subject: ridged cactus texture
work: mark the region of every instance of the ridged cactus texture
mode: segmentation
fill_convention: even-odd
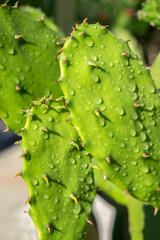
[[[146,22],[149,22],[151,26],[156,27],[160,27],[160,0],[147,0],[143,5],[143,6],[142,10],[138,11],[138,16],[139,20],[142,20]]]
[[[29,212],[38,231],[39,240],[63,239],[67,240],[85,239],[89,220],[88,218],[91,211],[92,202],[95,196],[95,190],[93,176],[93,169],[91,165],[90,155],[81,147],[81,140],[72,126],[70,121],[66,123],[66,119],[68,118],[68,112],[64,111],[64,106],[57,102],[53,102],[51,97],[47,99],[43,98],[34,102],[34,106],[30,110],[24,130],[22,133],[22,138],[23,140],[21,146],[23,151],[24,161],[22,173],[19,174],[24,178],[29,190],[29,195],[26,203],[30,203],[31,206]]]
[[[74,30],[66,42],[64,46],[60,61],[61,67],[61,85],[69,105],[73,124],[79,133],[84,143],[85,148],[93,155],[96,160],[97,167],[102,169],[108,180],[114,183],[124,190],[127,195],[131,195],[139,199],[156,207],[160,207],[159,154],[160,145],[159,136],[159,123],[160,119],[159,104],[159,98],[153,81],[148,70],[144,66],[142,61],[130,50],[128,43],[118,39],[113,35],[104,27],[98,24],[93,25],[89,25],[84,22]]]
[[[25,118],[22,116],[26,114],[23,110],[27,110],[31,101],[44,96],[44,95],[49,96],[52,92],[55,98],[61,94],[61,89],[55,82],[59,74],[59,63],[55,60],[57,56],[57,50],[60,48],[59,35],[45,25],[43,21],[35,20],[16,7],[10,8],[6,6],[0,6],[0,17],[1,21],[0,28],[0,103],[1,101],[0,110],[0,116],[5,122],[10,130],[17,130],[23,127],[25,123]]]
[[[159,53],[151,68],[151,75],[155,83],[157,89],[159,89],[160,87],[160,53]]]

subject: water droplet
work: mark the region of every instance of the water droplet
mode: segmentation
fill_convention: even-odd
[[[135,120],[139,117],[138,116],[136,112],[133,112],[132,115],[132,119]]]
[[[153,110],[154,106],[153,104],[148,104],[146,107],[148,108],[146,109],[150,111]]]
[[[8,118],[8,113],[6,111],[2,111],[1,114],[2,117],[4,118]]]
[[[7,48],[6,51],[8,54],[13,55],[15,50],[14,49],[13,47],[9,47],[11,48]]]
[[[92,61],[97,61],[97,56],[92,56],[91,60],[92,58]]]
[[[76,160],[72,158],[70,158],[69,161],[73,166],[76,162]]]
[[[97,104],[101,104],[103,100],[101,97],[97,97],[95,100],[96,105]]]
[[[86,169],[88,165],[85,161],[82,165],[83,168]]]
[[[119,87],[115,87],[115,90],[118,92],[122,91],[121,90],[121,88]]]
[[[56,204],[59,202],[58,196],[57,198],[56,196],[53,200],[53,203]]]
[[[114,167],[114,171],[117,172],[121,169],[118,167]]]
[[[83,182],[84,180],[84,178],[83,177],[79,177],[79,181]]]
[[[32,140],[29,142],[31,146],[35,146],[36,145],[36,141]]]
[[[140,135],[141,140],[144,141],[146,140],[146,134],[143,132],[141,132]]]
[[[98,122],[101,127],[104,127],[106,123],[104,117],[103,119],[102,117],[98,119]]]
[[[144,63],[140,60],[139,59],[138,63],[141,67],[143,64]]]
[[[77,48],[78,44],[76,40],[73,40],[72,42],[72,46],[73,48]]]
[[[54,167],[53,163],[50,163],[48,164],[51,169],[55,168]]]
[[[38,125],[36,124],[32,124],[33,129],[36,129],[34,130],[38,129]]]
[[[131,131],[130,129],[130,135],[132,136],[136,136],[136,132],[133,128]]]
[[[113,132],[109,132],[108,135],[108,136],[112,138],[114,136]]]
[[[91,178],[89,175],[89,178],[88,176],[86,180],[88,184],[92,184],[93,182],[92,176]]]
[[[93,82],[97,83],[99,80],[99,76],[96,74],[92,74],[92,78]]]
[[[102,44],[100,44],[100,47],[103,49],[106,47]]]
[[[148,186],[152,186],[152,183],[150,179],[145,179],[145,185]]]
[[[133,82],[131,85],[130,83],[130,91],[133,92],[136,90],[136,86]]]
[[[52,216],[53,221],[54,220],[57,220],[58,218],[58,217],[54,215],[55,216]]]
[[[127,145],[123,142],[121,142],[119,146],[122,148],[125,148],[126,146]]]
[[[50,116],[48,116],[47,119],[49,122],[53,121],[53,118]]]
[[[122,175],[122,176],[126,177],[124,176],[127,176],[127,173],[123,172]]]
[[[51,197],[50,196],[46,194],[44,194],[44,199],[47,200]]]
[[[79,214],[81,210],[81,206],[80,205],[76,205],[73,210],[74,215],[75,214]]]
[[[144,150],[148,150],[149,149],[149,145],[146,143],[144,143],[143,146]]]
[[[1,64],[0,65],[0,70],[4,70],[5,67]]]
[[[151,120],[150,123],[151,126],[154,126],[156,124],[155,120]]]
[[[102,113],[105,109],[106,111],[106,107],[107,106],[104,105],[100,106],[100,110]]]
[[[72,88],[69,88],[68,91],[69,95],[72,96],[76,93],[75,92]]]
[[[149,171],[149,167],[148,166],[144,166],[140,169],[144,172],[142,173],[148,173]]]
[[[118,114],[122,116],[124,113],[124,109],[121,107],[117,108],[116,109]]]
[[[34,178],[34,179],[31,180],[33,185],[35,186],[38,185],[38,180]]]
[[[88,47],[92,47],[93,45],[93,41],[90,37],[86,37],[85,40],[85,42]]]
[[[111,67],[112,67],[115,65],[111,62],[107,64]]]
[[[134,148],[134,152],[137,153],[139,153],[140,149],[139,151],[139,148]]]
[[[131,161],[131,163],[134,167],[135,166],[139,163],[136,161]]]

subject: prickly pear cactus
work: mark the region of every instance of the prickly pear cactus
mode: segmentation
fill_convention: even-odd
[[[23,9],[22,10],[35,19],[43,19],[45,24],[56,32],[60,35],[62,36],[60,37],[64,37],[62,32],[60,32],[60,31],[56,25],[55,25],[53,21],[48,18],[44,12],[43,12],[38,8],[39,9],[29,6],[23,6],[19,8]]]
[[[30,204],[30,208],[29,213],[38,231],[39,240],[48,240],[52,239],[57,240],[62,239],[67,240],[85,239],[92,202],[95,196],[95,191],[91,164],[89,155],[80,145],[80,139],[70,122],[66,122],[69,113],[65,111],[65,107],[58,102],[53,102],[50,98],[46,99],[44,98],[35,102],[28,115],[27,121],[22,136],[23,141],[21,145],[23,152],[24,161],[23,168],[21,175],[24,179],[28,187],[29,192],[28,200],[25,202]]]
[[[151,68],[151,75],[154,81],[157,88],[158,90],[160,87],[160,53],[159,53]]]
[[[160,207],[160,189],[159,164],[160,160],[159,155],[160,144],[159,133],[160,114],[159,109],[159,98],[149,72],[144,66],[143,63],[130,49],[127,42],[119,40],[104,27],[100,25],[89,25],[84,22],[80,26],[76,28],[66,42],[60,59],[61,69],[61,85],[69,105],[71,113],[71,119],[75,127],[79,133],[84,143],[85,148],[93,155],[109,180],[124,190],[127,195],[131,195],[139,199],[156,207]]]
[[[58,34],[47,27],[42,20],[38,21],[33,19],[15,6],[16,7],[10,8],[4,5],[0,7],[0,17],[1,21],[0,28],[0,103],[1,101],[0,110],[0,116],[5,122],[10,130],[14,131],[23,127],[25,123],[25,118],[22,116],[26,114],[23,110],[27,110],[31,101],[44,95],[49,96],[52,92],[56,98],[61,94],[61,89],[55,82],[59,74],[59,67],[58,63],[55,59],[57,55],[57,51],[60,45]]]
[[[146,22],[149,22],[151,26],[156,27],[156,26],[160,27],[160,0],[147,0],[143,5],[143,6],[142,10],[138,11],[138,16],[139,20],[142,20]]]

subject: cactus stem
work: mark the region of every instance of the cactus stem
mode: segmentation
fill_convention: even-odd
[[[106,160],[110,165],[110,157],[107,157]]]
[[[51,229],[49,224],[47,224],[46,227],[49,233],[51,232]]]
[[[151,157],[145,153],[144,154],[143,152],[142,157],[146,158]]]
[[[97,116],[100,118],[100,114],[98,110],[96,110],[98,109],[94,110],[94,112],[96,115]]]
[[[92,220],[91,222],[87,217],[86,219],[87,223],[88,223],[93,226]]]
[[[78,204],[77,198],[72,194],[70,194],[70,198],[73,199],[76,205]]]
[[[26,156],[27,154],[27,152],[23,152],[20,157],[21,158]]]
[[[9,128],[7,126],[6,129],[2,131],[4,132],[8,132],[9,130]]]
[[[28,198],[25,203],[25,206],[26,204],[31,202],[31,197],[28,197]]]
[[[133,197],[129,194],[128,190],[124,190],[124,193],[129,197]]]
[[[14,37],[15,39],[19,39],[22,38],[22,35],[15,35]]]
[[[85,18],[82,23],[81,25],[87,24],[86,23],[88,19],[89,18]]]
[[[99,166],[98,168],[95,164],[94,166],[91,162],[91,167],[94,169],[96,169],[100,171]]]
[[[46,183],[49,184],[48,176],[46,174],[42,176]]]
[[[80,150],[78,144],[73,141],[70,143],[70,144],[76,147],[78,151]]]
[[[156,216],[159,209],[157,208],[159,207],[155,207],[154,210],[154,216]]]
[[[22,174],[22,170],[18,172],[15,176],[16,177],[23,175]]]

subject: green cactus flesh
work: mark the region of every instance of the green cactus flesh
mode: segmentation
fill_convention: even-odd
[[[69,107],[73,124],[79,133],[86,149],[99,163],[100,167],[105,172],[107,179],[117,185],[127,193],[139,199],[156,207],[160,207],[160,193],[159,188],[160,184],[159,177],[159,153],[160,149],[159,128],[160,115],[159,110],[159,99],[152,79],[148,70],[144,67],[143,63],[130,49],[127,42],[119,40],[106,29],[98,24],[94,25],[83,24],[74,31],[66,42],[60,59],[61,69],[61,87],[69,103]]]
[[[90,215],[92,202],[95,196],[95,190],[92,171],[92,167],[90,161],[90,155],[81,147],[77,145],[80,144],[79,137],[70,122],[65,123],[69,113],[62,110],[59,103],[44,98],[36,102],[29,113],[25,127],[22,133],[22,142],[21,146],[23,151],[24,161],[22,175],[28,187],[29,193],[28,201],[31,205],[29,213],[38,231],[39,240],[62,239],[66,240],[77,239],[85,239],[87,227],[87,219]]]
[[[0,116],[5,122],[9,128],[9,129],[14,131],[23,127],[25,123],[25,118],[22,116],[26,113],[21,110],[27,110],[31,101],[44,96],[44,95],[49,96],[52,92],[55,98],[61,94],[61,89],[55,82],[59,74],[59,67],[58,62],[54,61],[57,55],[56,51],[60,48],[56,43],[59,39],[58,34],[46,26],[43,21],[38,21],[33,19],[22,11],[20,9],[4,7],[0,6],[0,17],[1,21],[0,28],[0,103],[1,101],[0,110]]]
[[[147,0],[142,9],[143,10],[138,11],[138,16],[139,20],[142,20],[146,22],[149,22],[151,26],[156,27],[156,26],[160,27],[160,0]]]
[[[59,33],[59,34],[62,38],[63,36],[64,38],[63,33],[61,33],[57,26],[53,23],[53,21],[48,18],[45,14],[46,13],[42,12],[38,7],[38,9],[30,6],[23,6],[19,8],[21,8],[21,9],[35,19],[38,19],[36,20],[43,18],[44,18],[44,22],[48,27],[52,29],[56,32]]]
[[[159,89],[160,87],[160,53],[159,53],[151,68],[151,75],[155,83],[157,89]]]

